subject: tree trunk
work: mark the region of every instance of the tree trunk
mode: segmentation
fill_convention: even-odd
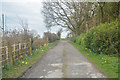
[[[101,11],[101,21],[103,24],[103,7],[100,7]]]

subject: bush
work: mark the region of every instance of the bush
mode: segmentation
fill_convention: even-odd
[[[89,32],[85,34],[82,34],[76,38],[76,43],[80,44],[86,46],[84,47],[90,49],[94,52],[100,54],[118,54],[118,27],[120,27],[118,24],[118,23],[117,19],[115,22],[102,24],[94,28],[91,28]],[[75,41],[74,38],[73,40]]]
[[[76,38],[76,43],[80,45],[84,45],[84,38],[86,34],[82,33],[83,34],[79,34],[81,35]]]
[[[71,39],[72,42],[76,43],[76,36],[73,36]]]
[[[12,68],[12,66],[9,62],[5,64],[3,69],[6,70],[11,70]]]
[[[55,40],[59,40],[59,38],[55,33],[45,32],[44,33],[44,38],[47,40],[48,37],[48,42],[51,43],[57,41]]]
[[[114,21],[116,22],[113,22],[109,24],[108,23],[102,24],[99,26],[95,28],[92,28],[86,35],[85,40],[84,38],[85,42],[85,46],[90,49],[94,51],[95,52],[101,54],[99,53],[104,54],[114,54],[118,53],[118,21]]]

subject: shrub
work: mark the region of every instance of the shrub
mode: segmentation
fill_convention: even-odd
[[[48,42],[51,43],[57,41],[55,40],[59,40],[59,38],[55,33],[45,32],[44,33],[44,38],[47,40],[48,37]]]
[[[84,38],[86,34],[82,33],[81,32],[80,37],[79,35],[76,39],[76,43],[82,45],[84,45]]]
[[[12,68],[12,66],[9,62],[5,64],[3,69],[6,70],[11,70]]]
[[[76,36],[73,36],[71,39],[72,42],[76,43]]]
[[[99,53],[104,54],[114,54],[118,53],[118,22],[116,19],[116,21],[109,24],[109,23],[102,24],[97,27],[90,29],[91,30],[87,33],[86,34],[85,39],[84,37],[84,41],[85,45],[84,43],[85,47],[86,47],[90,49],[96,53],[101,54]]]
[[[83,45],[84,47],[89,49],[96,53],[101,54],[118,54],[118,27],[120,27],[120,25],[118,25],[118,21],[117,20],[111,23],[108,23],[102,24],[96,27],[90,29],[89,32],[80,34],[80,36],[76,37],[74,37],[71,39],[72,41],[77,43],[78,44]]]

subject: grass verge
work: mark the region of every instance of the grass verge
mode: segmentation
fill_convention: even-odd
[[[119,62],[118,61],[118,57],[114,57],[110,55],[97,54],[92,52],[92,51],[88,49],[83,47],[82,45],[77,45],[79,44],[74,43],[71,41],[68,42],[70,43],[82,53],[85,54],[83,55],[89,59],[87,60],[89,60],[102,72],[107,76],[110,78],[118,78],[118,66]]]
[[[38,51],[37,49],[34,53],[32,53],[30,57],[27,57],[27,56],[22,60],[16,62],[14,66],[11,66],[9,65],[6,70],[6,68],[3,68],[2,73],[2,78],[16,78],[22,75],[23,71],[24,72],[35,63],[37,62],[35,61],[38,61],[43,54],[50,48],[57,44],[59,42],[57,41],[53,43],[52,43],[45,47],[41,47]]]

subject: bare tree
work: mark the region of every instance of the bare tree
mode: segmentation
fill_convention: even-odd
[[[74,2],[63,2],[60,0],[57,2],[44,2],[43,11],[43,12],[45,16],[45,18],[48,18],[46,19],[50,21],[48,22],[52,24],[49,26],[54,26],[58,25],[60,26],[69,28],[69,29],[75,33],[73,34],[77,34],[76,35],[81,33],[83,30],[83,25],[87,24],[84,22],[87,21],[91,11],[89,11],[93,9],[88,9],[92,7],[92,4],[84,3],[76,2],[72,1]]]
[[[26,18],[25,20],[20,18],[19,19],[19,23],[23,29],[23,34],[24,32],[23,37],[23,39],[26,41],[30,40],[29,39],[29,33],[28,26],[28,22]]]

